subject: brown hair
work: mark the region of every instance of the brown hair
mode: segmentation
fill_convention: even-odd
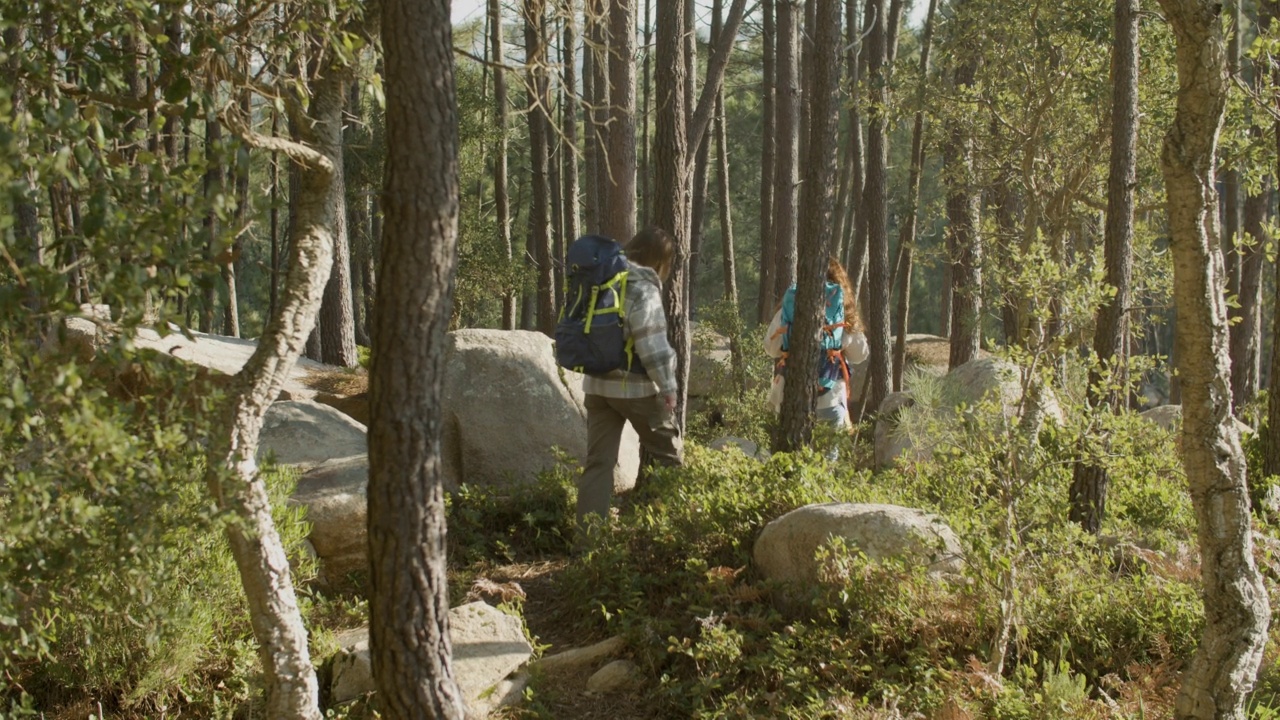
[[[670,233],[656,227],[648,227],[637,233],[624,247],[625,254],[630,262],[653,269],[664,283],[669,277],[675,253],[675,240]]]
[[[829,258],[826,276],[827,281],[842,286],[843,292],[845,321],[853,330],[863,331],[864,327],[857,306],[857,299],[854,295],[845,269],[833,255]]]

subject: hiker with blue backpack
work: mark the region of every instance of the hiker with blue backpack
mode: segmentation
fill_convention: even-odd
[[[767,330],[764,342],[766,353],[775,360],[775,372],[768,400],[776,414],[781,410],[785,382],[797,382],[796,378],[808,376],[817,384],[816,419],[837,429],[846,429],[851,426],[848,410],[849,384],[849,366],[867,360],[869,349],[845,269],[834,257],[828,263],[823,293],[825,299],[824,322],[821,331],[821,352],[818,368],[806,373],[787,367],[787,358],[791,345],[790,330],[795,314],[796,285],[792,284],[788,289]]]
[[[625,423],[631,422],[651,463],[668,466],[683,465],[682,438],[674,414],[677,400],[676,355],[669,343],[660,283],[668,278],[675,253],[675,239],[662,229],[648,228],[638,233],[623,247],[611,239],[587,235],[571,243],[565,258],[565,302],[555,334],[557,361],[562,366],[585,374],[583,385],[587,415],[587,458],[578,486],[577,519],[582,528],[591,514],[607,520],[612,499],[613,476]]]

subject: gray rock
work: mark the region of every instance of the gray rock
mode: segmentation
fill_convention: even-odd
[[[449,610],[450,639],[453,650],[453,669],[459,688],[468,707],[468,718],[484,718],[492,708],[519,700],[527,676],[512,674],[532,656],[532,649],[525,637],[521,621],[482,602],[474,602]],[[331,702],[340,704],[374,691],[367,627],[341,634],[338,639],[342,649],[333,658],[330,692]]]
[[[958,537],[939,517],[916,509],[883,504],[825,503],[798,508],[772,521],[763,529],[753,548],[753,561],[766,579],[796,583],[812,583],[818,579],[815,552],[833,537],[841,537],[850,547],[855,547],[871,559],[902,557],[925,565],[933,573],[958,573],[962,567],[962,551]]]
[[[583,404],[582,375],[559,369],[554,360],[552,339],[537,332],[470,329],[450,333],[442,403],[444,414],[443,443],[443,473],[447,490],[456,490],[462,482],[486,487],[533,481],[538,473],[554,466],[556,458],[552,447],[558,447],[580,461],[586,457],[586,412]],[[639,464],[638,437],[628,428],[624,435],[615,476],[615,491],[633,488]]]
[[[644,681],[638,667],[634,662],[627,660],[616,660],[607,664],[589,678],[587,684],[587,692],[594,694],[609,694],[629,691],[638,688]]]
[[[1140,417],[1153,423],[1167,431],[1178,434],[1178,442],[1181,443],[1181,433],[1183,414],[1182,405],[1161,405],[1139,413]],[[1237,418],[1234,418],[1235,429],[1241,436],[1253,434],[1256,430]]]
[[[905,342],[905,353],[904,374],[913,370],[943,377],[948,371],[950,342],[948,338],[926,334],[912,334],[908,333]],[[865,392],[869,369],[869,360],[850,366],[850,397],[853,404],[860,403]],[[890,337],[890,351],[895,347],[896,337]],[[990,354],[980,349],[978,357],[983,358]]]
[[[754,458],[760,460],[767,460],[769,456],[768,451],[762,449],[754,442],[746,439],[734,437],[722,437],[711,442],[708,446],[710,449],[725,452],[735,448],[741,452],[744,456]]]
[[[306,508],[306,519],[311,525],[310,541],[319,560],[322,577],[330,581],[340,579],[349,572],[365,570],[367,566],[367,506],[368,458],[366,454],[351,457],[329,460],[309,470],[301,477],[291,498],[291,503],[302,505]]]
[[[279,464],[312,466],[334,458],[344,458],[367,453],[367,427],[331,406],[308,400],[274,402],[267,411],[259,443],[258,457],[263,460],[272,455]]]
[[[937,412],[940,419],[954,419],[957,406],[975,407],[989,398],[997,398],[1006,417],[1016,418],[1024,408],[1019,370],[1016,365],[994,357],[980,357],[961,366],[943,376],[941,394],[946,400],[946,406],[931,409]],[[899,422],[904,412],[919,412],[910,397],[895,397],[911,393],[896,393],[887,396],[878,410],[875,432],[875,462],[879,468],[889,467],[913,445],[913,439],[900,429]],[[1061,423],[1063,417],[1061,407],[1051,390],[1045,388],[1039,409],[1046,421]],[[923,443],[909,452],[916,459],[927,459],[931,454],[931,447]]]
[[[705,326],[701,326],[696,323],[690,323],[690,333],[692,340],[688,387],[689,397],[705,397],[711,395],[717,386],[732,375],[732,357],[729,339]]]

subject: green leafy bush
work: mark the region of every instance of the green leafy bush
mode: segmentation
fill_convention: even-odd
[[[12,384],[0,400],[0,435],[7,445],[0,454],[0,676],[0,699],[13,710],[48,711],[89,698],[117,711],[149,715],[183,707],[200,716],[228,715],[250,696],[258,661],[237,572],[224,536],[225,517],[216,512],[203,481],[203,438],[214,429],[196,397],[212,405],[217,392],[184,366],[149,367],[145,358],[114,356],[87,366],[63,359],[33,360],[21,369],[12,359],[4,360]],[[265,471],[278,529],[294,563],[296,581],[306,582],[315,570],[300,550],[308,530],[300,509],[285,506],[297,478],[283,471]],[[148,368],[146,398],[122,398],[115,367]]]

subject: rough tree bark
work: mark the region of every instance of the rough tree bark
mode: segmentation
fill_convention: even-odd
[[[837,140],[839,114],[840,4],[837,0],[816,0],[814,40],[808,61],[812,83],[808,90],[810,112],[808,125],[810,132],[801,200],[802,229],[800,233],[795,316],[792,329],[789,363],[793,368],[793,377],[787,384],[781,415],[779,449],[794,450],[810,441],[814,422],[815,382],[803,382],[806,369],[817,367],[821,350],[820,334],[824,321],[824,299],[825,269],[835,243],[832,213],[834,209],[837,154],[831,151]]]
[[[1165,137],[1162,154],[1174,267],[1174,298],[1178,313],[1176,340],[1182,384],[1183,427],[1181,440],[1183,460],[1197,517],[1206,622],[1199,647],[1183,677],[1183,684],[1175,705],[1176,719],[1244,718],[1245,702],[1262,658],[1270,616],[1267,594],[1254,560],[1244,454],[1232,415],[1227,319],[1214,176],[1217,144],[1229,85],[1218,4],[1209,0],[1160,0],[1176,39],[1179,85],[1174,122]]]
[[[689,215],[688,196],[691,184],[687,133],[688,109],[685,102],[685,87],[689,72],[683,60],[684,0],[664,0],[657,4],[655,74],[655,105],[657,109],[654,155],[655,163],[654,225],[672,233],[676,241],[676,250],[671,277],[664,288],[664,297],[671,340],[677,356],[677,404],[675,419],[682,429],[685,423],[690,347],[687,309],[684,302],[688,269]]]
[[[774,251],[773,255],[774,285],[770,292],[775,303],[795,280],[795,259],[797,236],[796,206],[798,185],[798,95],[797,18],[799,7],[796,0],[776,0],[777,18],[776,32],[777,40],[775,87],[775,148],[774,207],[773,211]]]
[[[565,241],[571,242],[580,235],[580,215],[577,143],[578,132],[577,111],[577,69],[576,64],[577,32],[573,0],[564,0],[559,12],[563,20],[562,43],[562,86],[566,95],[562,107],[562,127],[564,151],[561,155],[562,164],[561,177],[563,185],[562,196],[563,207],[562,214]]]
[[[508,109],[501,5],[500,0],[488,0],[487,8],[490,31],[490,54],[494,61],[493,69],[495,121],[499,129],[493,148],[493,162],[495,205],[495,220],[499,236],[500,247],[505,248],[506,258],[510,264],[514,257],[511,232],[510,205],[507,183],[508,173],[507,146]],[[514,330],[516,326],[516,288],[508,288],[503,292],[501,316],[503,329]]]
[[[981,333],[981,276],[982,246],[979,234],[981,197],[975,185],[974,142],[966,122],[953,118],[948,121],[944,151],[944,163],[946,170],[949,261],[946,265],[950,271],[950,347],[949,368],[955,368],[975,358],[980,347]],[[970,43],[961,41],[953,77],[956,89],[963,93],[974,84],[977,70],[976,48]]]
[[[269,319],[254,353],[231,382],[223,412],[229,433],[211,438],[206,482],[220,510],[238,518],[226,530],[232,554],[241,576],[265,678],[268,717],[319,718],[318,685],[285,551],[272,521],[270,502],[255,459],[263,419],[299,356],[316,319],[333,257],[331,204],[327,201],[334,172],[333,162],[321,151],[311,118],[301,118],[299,104],[291,99],[288,104],[304,144],[258,135],[242,124],[231,128],[252,147],[283,152],[296,164],[298,182],[289,267],[276,315]],[[316,93],[308,109],[319,117],[341,106],[341,98],[331,93]]]
[[[874,11],[873,25],[867,38],[867,78],[871,102],[868,110],[866,176],[862,208],[866,221],[868,268],[867,338],[870,351],[866,404],[874,413],[891,389],[891,363],[889,347],[890,318],[889,313],[888,223],[887,210],[888,181],[887,172],[889,136],[887,108],[889,69],[887,65],[889,33],[886,0],[870,0],[869,5]]]
[[[1127,357],[1125,342],[1128,332],[1127,313],[1131,295],[1133,220],[1136,183],[1138,122],[1139,0],[1116,0],[1112,57],[1112,95],[1111,150],[1108,184],[1108,202],[1104,235],[1106,282],[1116,292],[1098,308],[1094,346],[1099,365],[1090,370],[1087,392],[1090,405],[1096,409],[1107,405],[1113,413],[1123,408],[1127,392],[1123,382]],[[1076,463],[1069,492],[1071,521],[1079,524],[1087,533],[1099,534],[1105,511],[1108,477],[1105,467],[1086,458]]]
[[[452,670],[448,620],[445,505],[440,448],[443,419],[440,406],[457,259],[458,185],[457,114],[453,76],[450,13],[448,0],[387,0],[383,17],[386,78],[386,127],[388,147],[399,150],[388,154],[384,199],[386,241],[383,245],[382,283],[378,295],[370,384],[368,523],[371,580],[370,617],[371,658],[380,703],[389,717],[461,720],[467,712]]]
[[[759,238],[760,246],[757,306],[757,322],[769,323],[773,312],[775,280],[775,264],[773,222],[773,200],[775,165],[775,145],[776,93],[774,0],[762,0],[763,26],[762,32],[763,64],[761,93],[762,113],[762,150],[760,170],[759,227]]]
[[[605,235],[626,243],[635,233],[636,220],[635,66],[636,36],[634,0],[612,0],[608,5],[609,39],[608,63],[609,95],[607,138],[607,169],[602,180],[607,190],[606,213],[601,226]]]
[[[316,130],[321,149],[334,164],[334,177],[329,190],[330,215],[333,225],[334,258],[321,309],[321,354],[324,363],[349,368],[358,366],[354,327],[354,309],[352,295],[350,248],[347,225],[346,200],[342,137],[343,113],[348,78],[346,72],[332,72],[315,82],[313,88],[314,95],[333,94],[337,101],[323,104],[325,114],[312,113],[317,125]]]
[[[550,227],[550,191],[548,175],[550,120],[549,112],[550,104],[547,59],[546,9],[545,0],[525,0],[523,10],[525,33],[526,70],[529,99],[527,118],[529,131],[532,192],[529,222],[529,243],[533,252],[532,258],[537,270],[536,304],[537,329],[550,337],[554,332],[555,318],[552,242]]]

